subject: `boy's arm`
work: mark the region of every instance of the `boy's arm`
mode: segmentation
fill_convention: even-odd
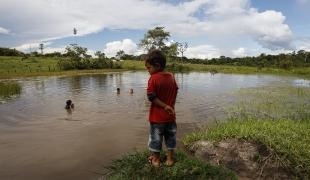
[[[152,99],[153,98],[149,98],[150,101],[156,105],[161,107],[165,109],[164,110],[170,114],[175,114],[175,113],[174,109],[170,106],[161,101],[159,98],[155,97]]]

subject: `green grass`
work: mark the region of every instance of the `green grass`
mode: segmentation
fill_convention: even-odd
[[[263,87],[242,89],[234,94],[235,102],[226,108],[227,113],[229,118],[236,119],[264,119],[281,120],[285,119],[294,120],[310,120],[310,88],[302,87],[278,86],[265,86]]]
[[[57,62],[60,58],[34,57],[29,57],[28,59],[21,61],[22,57],[16,57],[0,56],[0,78],[7,78],[29,76],[38,76],[45,75],[43,76],[62,75],[73,75],[78,74],[78,72],[84,73],[84,70],[80,70],[70,71],[75,73],[69,73],[58,68]],[[239,66],[215,65],[191,64],[182,64],[182,66],[178,65],[176,70],[190,70],[194,71],[211,72],[228,73],[247,74],[251,74],[256,73],[263,74],[292,75],[310,79],[310,67],[300,68],[294,68],[290,70],[279,69],[275,68],[265,68],[259,69],[255,67]],[[145,70],[144,61],[134,61],[126,60],[121,62],[122,70]],[[111,70],[96,70],[92,71],[88,70],[88,73],[100,73]],[[114,71],[121,71],[119,70],[112,70]],[[168,66],[172,63],[168,63]]]
[[[21,57],[16,57],[0,56],[0,79],[3,79],[17,77],[40,76],[48,76],[67,75],[69,76],[85,74],[96,74],[109,72],[122,71],[126,69],[105,69],[83,70],[76,70],[64,71],[60,69],[59,68],[57,64],[59,58],[31,57],[25,60],[20,60],[23,58]]]
[[[183,142],[187,147],[199,140],[207,140],[215,142],[225,139],[230,139],[232,138],[250,140],[262,143],[279,159],[283,166],[296,173],[298,177],[306,179],[309,178],[310,170],[310,88],[290,87],[285,87],[280,86],[276,87],[264,87],[243,89],[235,93],[236,99],[229,109],[228,118],[225,122],[222,122],[210,127],[194,132],[183,137]]]
[[[0,99],[3,98],[9,98],[11,96],[15,95],[19,95],[21,93],[22,87],[16,82],[0,82]]]
[[[235,175],[230,171],[221,167],[215,167],[208,164],[197,159],[187,156],[184,152],[180,151],[176,151],[176,162],[174,166],[170,167],[162,166],[158,168],[152,167],[147,161],[149,154],[148,150],[143,152],[138,152],[125,156],[118,160],[114,161],[109,169],[110,169],[107,179],[112,179],[116,180],[121,179],[157,179],[166,180],[197,179],[236,179]],[[164,160],[164,155],[161,153],[161,159]]]
[[[187,135],[183,138],[184,144],[188,146],[194,142],[200,140],[207,140],[215,142],[225,139],[229,139],[234,138],[238,139],[253,140],[262,143],[268,147],[269,151],[274,153],[279,159],[283,166],[288,168],[297,174],[298,177],[309,178],[310,170],[310,121],[304,121],[282,120],[275,121],[271,120],[254,120],[232,120],[219,124],[212,128]]]

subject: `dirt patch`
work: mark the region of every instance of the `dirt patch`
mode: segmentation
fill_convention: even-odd
[[[240,179],[294,179],[294,175],[286,168],[282,166],[280,161],[276,158],[275,154],[271,153],[264,145],[260,143],[242,140],[232,139],[224,140],[217,143],[213,143],[208,141],[198,141],[192,145],[189,149],[196,157],[209,162],[214,165],[221,165],[234,171]]]

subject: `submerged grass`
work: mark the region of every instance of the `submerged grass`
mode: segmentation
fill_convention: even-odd
[[[174,166],[170,167],[162,166],[158,168],[152,167],[147,161],[148,156],[150,155],[148,151],[142,152],[137,152],[133,154],[125,156],[122,159],[114,161],[110,168],[110,172],[107,177],[107,179],[112,179],[116,180],[121,179],[153,179],[170,180],[177,179],[175,180],[184,179],[236,179],[235,175],[230,171],[221,167],[214,167],[209,164],[188,156],[182,151],[176,151],[176,162]],[[161,153],[161,159],[164,160],[164,155]]]
[[[21,85],[16,82],[0,82],[0,99],[3,98],[9,98],[11,96],[18,95],[20,94],[22,89]]]
[[[310,120],[310,88],[302,87],[272,86],[274,87],[267,86],[263,87],[242,89],[239,92],[235,93],[236,100],[237,101],[227,108],[228,116],[229,118],[238,119],[264,119],[281,120],[285,119],[294,120]]]

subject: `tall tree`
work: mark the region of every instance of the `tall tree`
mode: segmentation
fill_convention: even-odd
[[[170,33],[166,31],[164,31],[164,27],[155,27],[154,29],[150,30],[148,30],[144,37],[140,42],[139,46],[143,48],[148,51],[152,49],[157,49],[162,50],[166,47],[165,42],[166,41],[169,39],[170,35]]]
[[[119,60],[121,60],[124,56],[125,54],[124,50],[119,50],[116,54],[116,58]]]
[[[97,55],[98,59],[105,59],[105,53],[104,53],[100,51],[96,51],[95,54],[96,57]]]
[[[188,47],[188,43],[186,42],[182,43],[178,43],[177,46],[178,48],[177,49],[180,54],[181,52],[181,61],[183,64],[183,57],[184,53],[187,49]]]
[[[43,54],[44,44],[42,43],[39,44],[39,49],[41,50],[41,54]]]

